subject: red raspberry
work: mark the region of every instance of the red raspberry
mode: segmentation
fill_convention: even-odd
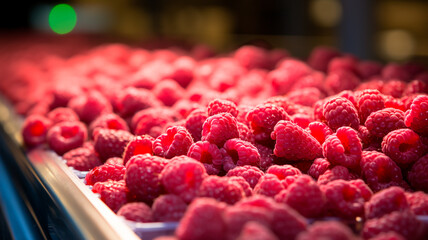
[[[263,104],[264,105],[259,105],[252,109],[247,115],[247,120],[252,131],[254,135],[254,137],[257,142],[262,142],[271,141],[270,136],[276,124],[281,120],[290,120],[290,118],[286,112],[281,108],[275,105]]]
[[[302,128],[304,129],[307,128],[310,123],[314,121],[313,119],[314,118],[309,115],[301,113],[298,113],[291,116],[290,117],[291,121],[292,121]]]
[[[424,82],[422,80],[418,80],[416,79],[407,84],[407,85],[403,93],[403,95],[421,94],[428,93],[428,85]]]
[[[360,138],[362,145],[363,149],[368,148],[371,144],[375,143],[376,144],[378,143],[375,138],[371,135],[369,131],[365,126],[361,125],[360,125],[358,129],[358,137]],[[380,143],[379,146],[380,148]]]
[[[422,239],[423,229],[423,223],[418,220],[414,214],[410,211],[396,211],[379,218],[377,218],[366,221],[362,230],[362,235],[364,239],[368,239],[376,236],[382,233],[386,233],[392,231],[402,236],[406,239]]]
[[[384,84],[381,92],[386,95],[389,95],[395,98],[399,98],[402,96],[407,84],[405,82],[398,80],[390,80]]]
[[[323,113],[322,113],[326,120],[328,126],[334,131],[340,127],[345,126],[349,126],[355,129],[358,129],[359,123],[358,114],[356,109],[352,103],[348,99],[340,97],[336,97],[331,99],[324,103],[323,108]]]
[[[152,207],[153,217],[154,221],[163,222],[171,222],[178,221],[182,218],[185,213],[187,208],[187,204],[179,197],[175,195],[171,194],[167,194],[159,197],[154,200]]]
[[[173,158],[169,164],[164,168],[159,176],[163,185],[169,194],[170,193],[175,194],[179,196],[187,203],[191,202],[197,195],[198,190],[204,179],[208,176],[204,167],[201,163],[191,158],[183,156]]]
[[[171,106],[180,99],[183,98],[184,94],[184,89],[175,81],[170,79],[166,79],[156,84],[152,90],[152,92],[157,98],[159,100],[166,106]]]
[[[402,111],[410,110],[412,104],[414,99],[422,95],[422,96],[426,96],[423,94],[413,94],[411,95],[402,97],[400,100],[402,101],[404,106],[404,110]]]
[[[355,186],[359,189],[362,195],[362,196],[366,202],[369,201],[373,194],[373,193],[369,186],[361,179],[355,179],[348,182]]]
[[[409,192],[404,193],[406,194],[406,198],[412,212],[416,215],[428,215],[428,194],[425,193],[421,191],[411,193]]]
[[[324,185],[330,182],[341,179],[342,180],[350,180],[354,178],[353,176],[346,167],[338,165],[336,166],[331,167],[328,169],[318,177],[318,181],[317,181],[319,185]]]
[[[380,63],[373,61],[360,61],[357,65],[357,69],[358,75],[362,77],[362,79],[368,79],[372,77],[376,76],[380,74],[382,69],[382,65]]]
[[[193,110],[203,107],[198,103],[185,99],[182,99],[178,101],[172,106],[172,110],[174,110],[175,114],[180,117],[185,119]]]
[[[331,164],[336,165],[341,165],[349,168],[354,169],[358,168],[361,157],[362,149],[362,145],[358,136],[358,132],[349,127],[340,127],[335,134],[328,136],[322,146],[323,148],[323,154]]]
[[[335,240],[352,240],[356,239],[352,232],[350,228],[342,223],[337,221],[317,221],[309,227],[306,231],[299,234],[296,240],[320,240],[324,239]]]
[[[381,91],[384,84],[384,80],[379,77],[373,77],[372,79],[366,82],[361,83],[355,90],[356,91],[362,91],[368,89],[377,89],[375,90]]]
[[[327,200],[325,209],[329,215],[346,218],[347,219],[352,219],[356,217],[364,215],[364,199],[360,191],[357,187],[350,183],[346,181],[342,180],[336,180],[321,186],[321,190],[323,191],[325,195]]]
[[[286,94],[293,86],[299,79],[311,73],[312,69],[307,65],[303,62],[295,59],[286,59],[279,63],[276,69],[268,73],[267,78],[269,82],[271,82],[273,89],[276,94],[274,95],[279,95]]]
[[[256,46],[246,45],[237,49],[234,54],[234,59],[235,59],[239,62],[241,66],[245,67],[246,69],[263,68],[267,68],[269,65],[268,52],[264,49]]]
[[[261,170],[265,170],[271,166],[272,165],[273,165],[275,155],[273,153],[273,149],[270,148],[256,143],[255,145],[260,155],[260,168]]]
[[[208,114],[207,114],[205,109],[195,109],[187,116],[185,124],[186,129],[187,129],[192,136],[194,141],[200,141],[202,136],[203,123],[205,122],[208,117]]]
[[[118,157],[114,157],[107,159],[105,163],[106,164],[116,164],[125,165],[122,158]]]
[[[260,166],[260,155],[256,147],[250,143],[240,139],[234,138],[235,139],[230,139],[225,142],[223,150],[225,153],[223,161],[223,168],[226,172],[238,166],[250,165],[255,166]]]
[[[156,155],[167,158],[171,158],[175,156],[186,155],[190,146],[194,143],[191,134],[183,127],[179,126],[175,126],[167,129],[165,133],[160,135],[153,143],[153,153]]]
[[[308,64],[313,68],[316,70],[326,72],[328,67],[328,65],[333,58],[340,56],[340,54],[337,50],[326,47],[318,47],[314,49],[313,49],[308,59]]]
[[[79,87],[75,85],[67,84],[61,85],[63,84],[56,84],[53,88],[51,93],[52,99],[49,107],[53,110],[53,109],[62,107],[66,107],[71,99],[75,97],[83,94],[82,89]]]
[[[87,185],[93,185],[97,182],[103,182],[109,180],[119,181],[124,179],[125,171],[125,166],[118,164],[103,164],[105,165],[98,166],[94,168],[86,174],[85,180]]]
[[[54,109],[47,114],[47,118],[54,124],[55,124],[66,121],[79,121],[79,117],[78,116],[72,109],[64,107],[60,107]]]
[[[240,104],[237,108],[238,110],[237,121],[242,123],[248,126],[248,123],[246,117],[249,111],[250,111],[255,107],[248,105]]]
[[[208,141],[211,143],[215,144],[220,147],[222,147],[226,141],[230,139],[239,137],[239,133],[238,131],[236,118],[235,118],[229,113],[221,113],[208,117],[206,121],[204,122],[203,127],[201,141]]]
[[[40,115],[30,115],[30,116],[26,118],[23,124],[22,131],[23,140],[26,146],[29,147],[34,147],[45,143],[47,139],[47,135],[48,131],[52,124],[51,120]]]
[[[51,127],[47,133],[47,140],[49,145],[51,149],[57,153],[58,155],[62,155],[67,152],[75,148],[81,147],[87,138],[87,130],[85,125],[81,122],[61,122]]]
[[[297,168],[294,167],[290,165],[273,165],[269,167],[266,172],[268,174],[272,174],[278,177],[279,180],[284,180],[286,177],[291,176],[297,176],[302,175],[301,171]]]
[[[309,175],[315,179],[317,180],[317,179],[329,169],[331,165],[329,161],[326,160],[328,159],[322,158],[316,158],[310,167],[308,171],[308,175]]]
[[[375,112],[384,108],[385,107],[384,102],[384,100],[381,93],[377,90],[367,89],[362,92],[358,99],[358,104],[357,102],[360,120],[363,124],[364,123],[369,115],[373,112]]]
[[[390,63],[383,67],[381,74],[383,79],[387,80],[394,79],[398,79],[406,82],[410,80],[412,78],[411,77],[410,73],[406,70],[404,66],[396,64],[397,63]]]
[[[323,92],[325,92],[323,84],[324,83],[325,75],[324,73],[316,71],[313,72],[299,79],[299,81],[294,84],[292,90],[307,88],[316,88]]]
[[[399,129],[393,131],[389,133],[383,138],[382,145],[382,151],[398,164],[400,166],[407,166],[416,161],[420,158],[423,153],[423,145],[420,139],[419,135],[410,129]]]
[[[239,235],[236,239],[239,240],[262,240],[260,239],[267,240],[278,240],[278,239],[275,235],[269,228],[262,224],[255,221],[249,221],[243,226],[241,231]]]
[[[138,111],[152,107],[158,107],[163,104],[155,97],[153,93],[146,89],[138,89],[133,87],[129,87],[121,91],[118,97],[117,108],[120,115],[124,118],[128,118],[133,116]]]
[[[294,183],[290,184],[287,189],[283,190],[275,196],[275,200],[278,202],[287,204],[294,209],[304,216],[309,218],[314,217],[319,217],[322,213],[325,202],[325,198],[322,192],[317,184],[310,176],[306,175],[298,176]]]
[[[209,116],[212,116],[219,113],[227,112],[231,114],[233,115],[231,116],[237,117],[238,115],[238,110],[236,104],[230,101],[216,98],[212,101],[208,103],[207,110]]]
[[[397,186],[406,187],[407,184],[404,181],[402,175],[401,170],[394,161],[384,154],[379,152],[373,151],[363,151],[362,154],[361,164],[362,176],[365,181],[370,188],[375,192],[382,190],[391,186]]]
[[[213,199],[207,198],[198,198],[193,201],[189,206],[178,227],[175,232],[176,236],[180,239],[184,240],[201,239],[210,240],[225,239],[226,224],[224,222],[223,217],[223,213],[226,208],[226,204],[217,201]]]
[[[397,99],[390,96],[385,96],[384,94],[383,98],[384,97],[385,104],[385,108],[393,108],[398,109],[404,111],[406,110],[404,103],[401,99]]]
[[[267,99],[262,103],[265,105],[274,105],[281,108],[288,114],[293,114],[297,113],[294,111],[296,110],[294,107],[295,104],[288,99],[287,97],[283,96],[275,96]]]
[[[374,137],[382,138],[390,132],[394,130],[406,127],[404,123],[404,112],[400,110],[393,108],[387,108],[371,113],[367,119],[365,125],[369,131],[371,135],[376,136]]]
[[[259,194],[267,196],[272,198],[283,190],[285,189],[281,182],[276,175],[270,174],[266,174],[261,177],[260,178],[257,184],[254,188],[253,193],[255,194]]]
[[[154,108],[149,108],[139,111],[132,117],[130,126],[132,131],[137,135],[149,134],[153,137],[160,135],[163,128],[167,123],[174,121],[174,114],[172,110],[165,108],[161,107],[157,108],[153,107]]]
[[[92,191],[99,194],[101,199],[112,211],[117,212],[121,207],[132,199],[129,191],[126,185],[124,180],[116,181],[112,180],[108,180],[104,182],[98,182],[93,186]]]
[[[414,99],[410,107],[410,110],[406,112],[405,122],[406,126],[410,127],[411,128],[416,132],[417,132],[423,135],[428,135],[428,96],[426,95],[421,95],[414,98]]]
[[[306,130],[322,145],[327,137],[332,134],[333,134],[333,132],[325,123],[315,121],[310,123],[309,124]]]
[[[271,135],[272,139],[276,140],[274,154],[279,157],[283,157],[288,160],[294,161],[299,160],[312,160],[317,157],[321,156],[322,152],[321,146],[318,141],[307,132],[296,124],[289,121],[279,121],[275,126],[274,130]]]
[[[232,205],[237,202],[241,199],[245,197],[245,193],[241,185],[234,181],[230,181],[229,177],[207,176],[203,181],[199,189],[198,196],[201,197],[208,197],[213,198],[219,201]]]
[[[408,173],[408,179],[411,185],[414,189],[421,190],[427,192],[428,192],[428,175],[426,174],[428,169],[428,154],[427,154],[415,162],[411,169]]]
[[[284,204],[276,204],[272,206],[272,208],[266,210],[273,213],[273,217],[271,225],[272,229],[279,239],[294,239],[302,232],[306,230],[307,226],[306,219],[293,209],[288,206]]]
[[[254,136],[252,132],[246,124],[239,122],[237,122],[237,125],[239,134],[239,138],[242,140],[249,142],[253,144],[255,144],[255,141]]]
[[[259,179],[265,174],[260,169],[254,166],[244,165],[246,166],[238,166],[228,171],[227,175],[228,177],[237,176],[242,177],[248,182],[252,189],[253,188],[254,188],[259,181]]]
[[[393,231],[388,231],[390,232],[382,233],[381,233],[376,236],[372,238],[369,239],[371,240],[405,240],[404,237],[397,233]]]
[[[153,143],[155,139],[152,137],[148,135],[143,135],[139,136],[134,136],[127,144],[124,150],[123,155],[123,164],[125,165],[131,157],[140,154],[147,154],[145,153],[152,155],[153,153],[152,149]]]
[[[220,149],[214,144],[212,144],[207,141],[198,141],[191,145],[188,151],[187,156],[191,157],[191,158],[195,159],[203,164],[206,170],[209,175],[215,175],[219,174],[223,164],[223,155]]]
[[[111,157],[122,157],[125,148],[128,143],[133,137],[133,135],[127,131],[122,130],[100,129],[95,137],[94,144],[95,151],[97,152],[101,160],[104,161]]]
[[[72,109],[78,115],[80,120],[88,124],[95,120],[99,116],[103,114],[112,112],[112,107],[109,101],[100,93],[96,91],[91,91],[89,93],[73,97],[68,103],[68,107]]]
[[[111,113],[112,114],[104,114],[100,116],[93,121],[91,123],[89,127],[89,135],[93,137],[91,138],[94,139],[96,134],[98,133],[99,129],[105,129],[120,130],[129,131],[129,129],[126,122],[122,118],[115,114]]]
[[[88,171],[94,168],[95,167],[103,164],[102,162],[97,155],[94,150],[93,147],[80,147],[71,150],[64,154],[62,159],[66,160],[66,162],[67,166],[72,167],[77,170],[82,171]]]
[[[270,64],[269,69],[270,69],[274,68],[277,64],[279,62],[282,60],[286,59],[286,58],[290,57],[290,53],[287,50],[283,49],[271,49],[268,54],[269,54]]]
[[[314,87],[307,87],[305,88],[301,88],[291,91],[287,94],[288,99],[296,104],[300,104],[300,105],[312,107],[314,103],[321,99],[325,97],[324,95],[318,88]]]
[[[331,73],[332,72],[336,71],[341,70],[347,71],[356,74],[357,72],[357,60],[355,57],[348,55],[343,55],[345,56],[340,56],[336,57],[329,62],[327,72]]]
[[[244,192],[244,196],[247,197],[252,196],[252,188],[249,184],[243,177],[237,176],[231,176],[233,177],[229,177],[229,181],[235,182],[235,183],[239,184],[242,188]]]
[[[157,197],[164,192],[164,190],[161,184],[161,180],[159,175],[167,164],[167,162],[165,159],[155,156],[151,156],[147,154],[142,155],[136,155],[132,157],[127,163],[126,167],[125,180],[128,187],[131,193],[135,195],[138,199],[149,203]]]
[[[326,77],[325,81],[325,85],[327,90],[330,95],[338,93],[344,90],[352,90],[356,88],[359,84],[360,83],[360,79],[353,73],[345,70],[336,70],[334,71],[329,73]]]
[[[404,211],[409,210],[409,205],[406,199],[405,192],[402,188],[394,186],[385,189],[380,191],[373,195],[371,199],[365,205],[365,214],[367,219],[378,218],[395,211],[400,211],[400,212]]]
[[[148,222],[153,222],[152,210],[151,210],[149,206],[142,202],[134,202],[125,204],[118,210],[117,215],[121,216],[130,221],[141,222],[143,223]]]

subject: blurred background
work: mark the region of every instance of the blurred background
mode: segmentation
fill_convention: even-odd
[[[10,1],[0,9],[0,43],[6,43],[10,36],[25,38],[29,43],[28,34],[42,36],[34,40],[60,41],[66,39],[73,39],[73,36],[84,36],[96,42],[120,41],[138,46],[161,47],[179,43],[184,46],[196,43],[202,43],[220,52],[229,51],[247,43],[251,43],[271,48],[285,48],[296,57],[305,58],[314,47],[320,45],[331,46],[345,52],[351,53],[363,59],[404,62],[411,60],[427,65],[428,53],[428,1],[422,0],[357,0],[303,0],[299,1],[273,0],[234,0],[207,0],[203,1],[191,0],[76,0],[72,1],[34,1],[25,4],[19,1]],[[70,8],[55,8],[65,3]]]

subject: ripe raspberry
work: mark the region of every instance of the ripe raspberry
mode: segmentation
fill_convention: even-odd
[[[358,129],[358,136],[360,139],[362,144],[362,148],[364,149],[367,148],[374,143],[378,144],[377,143],[376,138],[370,134],[369,130],[364,126],[362,125],[360,125]],[[379,146],[380,148],[380,143]]]
[[[67,84],[61,85],[63,84],[58,84],[54,86],[53,87],[51,94],[52,98],[51,102],[49,106],[51,110],[56,109],[54,108],[66,107],[71,99],[77,96],[82,95],[83,92],[81,88],[75,85]]]
[[[107,159],[105,163],[106,164],[116,164],[125,165],[122,158],[118,157],[114,157]]]
[[[156,156],[151,156],[147,154],[142,155],[136,155],[132,157],[127,163],[126,167],[125,180],[128,187],[131,193],[135,195],[137,199],[149,203],[157,197],[164,192],[159,175],[167,164],[167,160]]]
[[[304,232],[298,235],[297,240],[320,240],[324,239],[335,240],[352,240],[356,239],[352,232],[350,228],[342,223],[337,221],[318,221],[313,224]]]
[[[395,98],[399,98],[402,96],[407,84],[405,82],[398,80],[390,80],[384,84],[381,92],[386,95],[389,95]]]
[[[129,129],[126,122],[122,118],[115,114],[111,113],[109,114],[104,114],[95,119],[90,125],[89,128],[89,134],[93,140],[95,136],[99,130],[100,129],[105,129],[120,130],[129,131]]]
[[[181,87],[185,88],[191,83],[194,78],[194,70],[196,63],[194,59],[187,56],[179,56],[173,63],[173,69],[171,74],[170,75],[171,79],[173,79],[178,82],[181,86]],[[205,52],[209,55],[213,54],[210,52]]]
[[[410,208],[415,215],[428,215],[428,194],[426,194],[426,193],[419,191],[411,193],[412,192],[406,192],[406,198]]]
[[[262,143],[267,141],[271,141],[271,134],[276,124],[281,120],[290,120],[290,118],[286,112],[281,108],[275,105],[263,104],[264,105],[259,105],[252,109],[247,115],[247,120],[252,131],[254,135],[256,142]]]
[[[254,188],[259,181],[259,179],[265,174],[260,169],[254,166],[246,165],[244,166],[238,166],[228,171],[226,176],[229,177],[235,176],[242,177],[248,182],[252,189],[253,188]]]
[[[167,194],[159,197],[154,200],[152,207],[153,217],[154,221],[161,222],[171,222],[178,221],[182,218],[185,213],[187,208],[187,204],[179,197],[175,195],[171,194]]]
[[[252,196],[252,189],[248,182],[242,177],[238,176],[231,176],[233,177],[229,177],[229,181],[235,182],[235,183],[239,184],[242,188],[244,192],[244,196],[247,197]]]
[[[203,164],[206,170],[209,175],[215,175],[219,174],[223,164],[223,155],[220,149],[214,144],[212,144],[207,141],[198,141],[191,145],[188,151],[187,156],[197,160]]]
[[[333,132],[325,123],[315,121],[310,123],[309,124],[306,130],[322,145],[327,137],[332,134],[333,134]]]
[[[153,222],[152,210],[151,210],[149,206],[142,202],[134,202],[125,204],[118,210],[117,215],[121,216],[130,221],[141,222],[143,223],[148,222]]]
[[[265,170],[271,166],[272,165],[273,165],[275,155],[273,153],[273,149],[270,148],[256,143],[255,145],[260,155],[260,168],[261,170]]]
[[[201,108],[202,109],[196,109],[194,110],[187,116],[185,124],[186,129],[187,129],[192,136],[194,141],[200,141],[202,136],[203,123],[205,122],[208,117],[208,115],[206,112],[206,110]]]
[[[411,103],[412,105],[414,99],[417,97],[422,96],[420,95],[424,96],[426,95],[420,94],[413,94],[411,95],[402,97],[400,100],[402,101],[404,106],[404,110],[402,111],[410,110],[411,106]]]
[[[264,49],[256,46],[246,45],[237,49],[234,54],[234,59],[236,59],[239,64],[247,69],[262,68],[267,68],[269,65],[268,52]]]
[[[337,50],[326,47],[318,47],[314,49],[313,49],[308,59],[308,64],[313,68],[316,70],[326,72],[328,67],[329,62],[334,58],[340,56],[340,54]]]
[[[369,239],[371,240],[405,240],[405,238],[399,234],[393,231],[388,231],[390,232],[382,233],[381,233],[372,238]]]
[[[360,61],[357,65],[357,70],[359,77],[360,75],[362,79],[368,79],[372,77],[380,75],[382,69],[382,65],[380,63],[373,61]]]
[[[159,100],[166,106],[171,106],[180,99],[184,97],[185,92],[183,88],[175,81],[170,79],[166,79],[156,84],[152,90],[152,92],[156,97]]]
[[[341,179],[342,180],[350,180],[354,178],[353,176],[346,167],[338,165],[336,166],[330,167],[330,168],[320,175],[319,176],[317,181],[319,185],[324,185],[330,182]]]
[[[266,211],[270,211],[273,213],[273,217],[271,225],[272,229],[279,239],[294,239],[302,232],[306,230],[307,226],[306,219],[293,209],[288,206],[284,204],[276,204],[272,206],[272,209]]]
[[[361,83],[355,90],[356,91],[362,91],[368,89],[375,89],[379,91],[381,91],[384,84],[384,80],[379,77],[373,77],[372,79],[366,82]]]
[[[229,113],[221,113],[208,117],[206,121],[204,122],[203,127],[201,141],[207,141],[211,143],[215,144],[220,147],[222,147],[226,141],[230,139],[239,137],[239,133],[238,131],[236,118],[235,118]]]
[[[340,127],[335,134],[328,136],[322,146],[323,148],[323,154],[332,165],[341,165],[349,168],[354,169],[358,168],[361,157],[362,149],[362,145],[358,136],[358,132],[349,127]]]
[[[279,95],[286,94],[293,86],[299,79],[311,73],[312,69],[307,65],[303,62],[295,59],[286,59],[279,63],[276,69],[268,73],[267,78],[269,82],[271,82],[275,95]]]
[[[369,186],[361,179],[355,179],[348,182],[355,186],[360,190],[362,196],[366,202],[369,201],[373,194],[373,193]]]
[[[340,127],[345,126],[349,126],[355,129],[358,129],[359,123],[358,114],[356,109],[352,103],[348,99],[340,97],[335,97],[324,103],[323,108],[323,116],[324,116],[328,126],[334,131]]]
[[[417,190],[421,190],[427,192],[428,192],[428,175],[426,174],[428,169],[428,154],[427,154],[415,162],[411,169],[408,173],[408,179],[412,187]]]
[[[81,122],[61,122],[51,127],[47,133],[47,140],[49,145],[51,149],[57,153],[58,155],[62,155],[67,152],[75,148],[81,147],[87,138],[87,130],[85,125]]]
[[[321,190],[323,191],[325,195],[327,200],[325,209],[326,209],[328,215],[346,218],[347,219],[352,219],[358,216],[364,216],[364,199],[361,193],[357,187],[350,183],[346,181],[342,180],[336,180],[321,186]]]
[[[180,117],[180,118],[184,118],[184,119],[194,110],[202,107],[201,104],[185,99],[180,99],[182,100],[179,100],[173,105],[171,109],[176,113],[174,114]]]
[[[242,140],[249,142],[253,144],[255,144],[255,141],[254,136],[252,132],[246,124],[239,122],[237,122],[237,125],[239,134],[239,138]]]
[[[383,98],[384,97],[385,104],[385,108],[393,108],[398,109],[402,111],[405,111],[406,109],[404,105],[404,103],[402,99],[394,98],[390,96],[385,96],[384,94]]]
[[[405,193],[403,189],[399,187],[393,186],[392,187],[382,190],[373,195],[371,199],[365,205],[365,214],[367,219],[378,218],[395,211],[400,211],[400,212],[404,211],[409,210],[409,205],[406,199]]]
[[[232,205],[237,202],[241,199],[245,197],[245,193],[243,189],[240,184],[239,184],[234,181],[230,181],[229,177],[207,176],[203,181],[199,189],[198,196],[201,197],[208,197],[213,198],[219,201]]]
[[[160,135],[153,143],[153,153],[156,155],[167,158],[171,158],[175,156],[186,155],[189,148],[193,143],[193,140],[189,132],[184,127],[178,126],[174,126],[168,128],[165,133]]]
[[[329,62],[327,72],[330,73],[332,72],[341,70],[350,72],[356,74],[357,74],[357,60],[355,57],[348,55],[343,55],[345,56],[340,56],[336,57]]]
[[[295,110],[296,110],[294,107],[295,104],[288,99],[287,97],[283,96],[275,96],[267,99],[262,103],[265,105],[274,105],[283,109],[287,114],[291,115],[296,113]]]
[[[322,213],[325,202],[325,197],[317,184],[310,176],[306,175],[298,176],[294,183],[290,184],[287,189],[283,190],[275,196],[275,200],[278,202],[287,204],[301,214],[306,217],[311,218],[319,217]]]
[[[406,127],[404,123],[404,112],[400,110],[393,108],[387,108],[371,113],[367,119],[365,125],[369,131],[371,135],[376,136],[374,137],[382,138],[390,132],[394,130]]]
[[[138,111],[152,107],[158,107],[163,104],[155,97],[153,93],[146,89],[130,87],[127,88],[122,90],[118,96],[118,101],[116,106],[121,117],[126,118],[132,117]]]
[[[291,121],[295,123],[299,126],[304,129],[307,128],[310,123],[314,121],[312,116],[306,114],[300,113],[298,113],[291,116],[290,117]]]
[[[124,180],[116,181],[112,180],[108,180],[104,182],[98,182],[93,186],[92,191],[96,193],[100,194],[100,198],[112,211],[117,212],[123,205],[132,200],[130,193],[126,185]]]
[[[238,114],[236,118],[238,122],[240,122],[248,126],[248,122],[246,118],[247,115],[249,111],[251,111],[254,107],[249,105],[245,105],[241,103],[237,108],[238,110]]]
[[[25,145],[29,147],[34,147],[42,144],[46,142],[47,138],[47,135],[48,131],[52,124],[51,120],[43,116],[39,115],[29,115],[25,120],[23,124],[22,130],[22,134]]]
[[[225,239],[226,226],[223,219],[223,213],[226,208],[226,204],[217,201],[213,199],[207,198],[198,198],[193,201],[189,206],[178,227],[175,232],[175,233],[178,238],[183,240],[202,239],[208,240]]]
[[[323,85],[325,77],[325,74],[321,72],[315,71],[299,79],[293,86],[291,90],[294,90],[306,88],[316,88],[320,90],[323,94],[325,91],[324,87]]]
[[[382,151],[398,164],[400,166],[407,166],[416,161],[420,158],[423,153],[423,145],[420,139],[419,135],[410,129],[399,129],[391,132],[387,134],[384,138],[382,142]]]
[[[325,85],[327,90],[330,95],[338,93],[345,90],[352,90],[356,88],[359,84],[360,83],[360,79],[353,73],[345,70],[336,70],[334,71],[329,73],[326,77],[325,81]]]
[[[54,125],[61,122],[68,121],[79,121],[79,117],[78,116],[72,109],[64,107],[60,107],[54,109],[47,114],[47,117]]]
[[[94,147],[99,156],[102,161],[106,161],[109,157],[122,157],[125,148],[129,141],[133,138],[132,134],[126,131],[122,130],[100,129],[95,137],[94,142]]]
[[[250,165],[253,166],[260,166],[260,155],[256,147],[250,143],[237,138],[233,138],[226,141],[222,150],[225,153],[223,161],[223,168],[226,172],[238,166]]]
[[[158,108],[152,107],[154,108],[149,108],[139,111],[132,117],[130,127],[134,134],[138,135],[142,135],[147,134],[153,136],[151,137],[156,137],[160,135],[163,128],[167,123],[174,121],[174,113],[169,109],[162,107]]]
[[[325,96],[318,88],[314,87],[307,87],[305,88],[301,88],[291,91],[287,94],[288,99],[296,104],[299,104],[305,106],[311,107],[315,104],[314,103],[321,99],[325,97]]]
[[[358,104],[358,111],[360,119],[360,122],[364,123],[369,115],[373,112],[375,112],[384,108],[385,107],[384,102],[384,100],[381,93],[377,90],[367,89],[362,92],[358,99],[357,106]]]
[[[189,157],[182,156],[173,158],[169,164],[164,168],[159,176],[163,185],[169,194],[170,193],[175,194],[179,196],[187,203],[191,202],[197,195],[198,190],[204,179],[204,178],[208,176],[204,167],[201,163]]]
[[[261,177],[260,178],[253,191],[254,194],[259,194],[267,196],[272,198],[283,190],[285,189],[281,182],[276,175],[270,174],[266,174]]]
[[[411,76],[410,74],[405,68],[403,65],[399,65],[395,63],[390,63],[383,67],[381,74],[383,79],[388,80],[393,79],[397,79],[408,82],[411,78]]]
[[[231,114],[233,115],[231,116],[237,117],[238,115],[238,110],[236,104],[230,101],[216,98],[212,101],[208,103],[207,110],[209,116],[212,116],[219,113],[227,112]]]
[[[95,167],[103,164],[95,152],[94,148],[92,147],[87,147],[83,146],[85,147],[81,147],[73,149],[69,151],[63,155],[63,159],[67,161],[66,162],[67,166],[72,167],[77,170],[82,171],[88,171],[94,168]]]
[[[140,154],[147,154],[145,153],[152,155],[153,153],[152,149],[153,143],[155,139],[152,137],[148,135],[142,135],[140,136],[134,136],[127,144],[123,153],[123,164],[125,165],[131,157]]]
[[[97,182],[103,182],[109,180],[119,181],[124,179],[125,171],[125,166],[118,164],[103,164],[105,165],[98,166],[94,168],[86,174],[85,179],[87,185],[93,185]]]
[[[423,82],[422,80],[418,80],[416,79],[407,84],[407,85],[403,93],[403,95],[421,94],[428,93],[428,87],[427,83]]]
[[[302,173],[299,169],[294,167],[290,165],[273,165],[267,169],[266,173],[268,174],[272,174],[278,177],[279,180],[284,180],[286,177],[291,176],[297,176],[302,175]]]
[[[423,223],[418,220],[414,214],[410,211],[406,211],[402,212],[396,211],[382,217],[369,220],[365,223],[362,232],[362,236],[366,239],[374,237],[382,233],[386,233],[392,231],[402,236],[406,239],[421,239],[423,232]]]
[[[239,240],[262,240],[260,239],[267,240],[278,240],[278,239],[272,231],[266,226],[262,224],[255,221],[249,221],[243,226],[241,231],[239,235],[236,239]]]
[[[317,179],[329,169],[331,165],[329,161],[326,160],[328,159],[322,158],[316,158],[310,167],[308,171],[308,175],[309,175],[315,179],[317,180]]]
[[[417,96],[413,101],[410,107],[410,110],[406,112],[405,122],[406,126],[407,126],[413,129],[414,131],[419,133],[423,135],[428,135],[428,96],[426,95],[420,95],[422,96]]]
[[[109,101],[100,93],[96,91],[90,91],[89,93],[73,97],[68,103],[68,107],[72,109],[79,117],[80,120],[87,124],[89,124],[99,116],[103,114],[112,112],[112,107]]]
[[[307,132],[296,124],[289,121],[279,121],[275,126],[274,130],[271,135],[272,139],[276,140],[274,154],[279,157],[283,157],[288,160],[292,161],[301,160],[312,160],[317,157],[321,156],[322,152],[321,146],[318,141]]]

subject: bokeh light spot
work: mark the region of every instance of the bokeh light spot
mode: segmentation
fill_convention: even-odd
[[[77,20],[77,16],[75,10],[70,5],[66,4],[59,4],[55,6],[54,6],[50,12],[49,15],[49,25],[53,32],[57,33],[58,34],[66,34],[72,31],[74,28],[76,24]]]

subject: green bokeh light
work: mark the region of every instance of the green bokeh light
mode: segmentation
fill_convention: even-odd
[[[65,34],[71,32],[74,28],[76,24],[77,20],[77,18],[75,10],[70,5],[66,4],[59,4],[55,6],[54,6],[50,12],[49,17],[49,25],[50,27],[55,33],[60,34]]]

